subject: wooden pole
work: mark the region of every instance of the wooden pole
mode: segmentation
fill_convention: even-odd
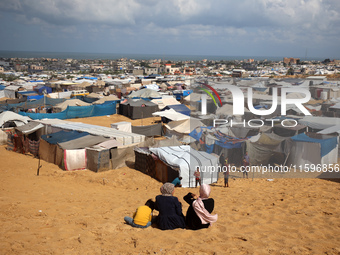
[[[40,157],[39,155],[38,167],[37,172],[37,176],[39,176],[39,171],[42,166],[41,164],[40,166]]]

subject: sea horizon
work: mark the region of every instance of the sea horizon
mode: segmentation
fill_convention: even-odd
[[[283,61],[284,56],[237,56],[209,55],[185,55],[177,54],[179,55],[171,54],[150,54],[128,53],[97,53],[75,52],[58,52],[36,51],[14,51],[0,50],[0,58],[47,58],[68,59],[68,58],[80,60],[80,59],[97,60],[95,59],[108,60],[113,60],[117,59],[124,58],[139,60],[143,60],[158,59],[174,61],[198,61],[203,59],[220,61],[225,60],[227,61],[252,59],[256,60]],[[321,61],[327,58],[313,57],[306,57],[302,58],[297,56],[286,56],[284,57],[289,57],[300,58],[301,61],[310,61],[312,60]]]

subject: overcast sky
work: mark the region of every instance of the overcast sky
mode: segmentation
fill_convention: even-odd
[[[334,0],[169,0],[8,0],[0,0],[0,50],[21,51],[81,52],[94,53],[128,53],[153,54],[245,56],[283,56],[304,58],[306,53],[308,57],[331,58],[340,58],[340,0]]]

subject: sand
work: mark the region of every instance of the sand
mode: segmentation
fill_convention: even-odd
[[[264,179],[253,179],[231,178],[229,188],[223,188],[221,179],[212,188],[211,197],[215,199],[215,208],[214,213],[218,213],[218,221],[208,229],[194,231],[181,229],[162,231],[154,227],[143,229],[132,228],[124,223],[123,216],[131,216],[137,207],[159,194],[160,182],[136,170],[126,167],[120,169],[97,173],[86,170],[70,172],[63,171],[55,165],[41,160],[40,176],[37,176],[38,160],[30,156],[7,151],[5,146],[0,146],[0,254],[340,254],[340,182],[317,179],[288,179],[278,178],[271,181]],[[108,126],[115,121],[127,121],[122,116],[116,116],[88,118],[86,123]],[[198,193],[198,188],[176,188],[175,195],[182,201],[184,215],[188,207],[182,197],[189,192]]]

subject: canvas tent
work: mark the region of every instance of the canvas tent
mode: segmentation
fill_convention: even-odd
[[[165,107],[169,105],[173,105],[180,104],[180,102],[179,102],[173,97],[163,97],[159,99],[154,99],[150,101],[158,105],[159,109],[163,109]]]
[[[302,165],[304,168],[306,164],[313,165],[324,164],[328,165],[337,163],[338,157],[338,141],[337,137],[332,137],[325,139],[320,139],[312,138],[303,133],[292,137],[291,136],[291,140],[286,145],[288,152],[288,157],[286,165],[298,166]]]
[[[18,114],[11,111],[5,111],[0,114],[0,127],[2,128],[12,126],[12,127],[16,126],[20,126],[28,123],[29,120],[32,120],[28,117],[22,116]]]
[[[67,100],[54,106],[53,107],[53,112],[58,113],[56,112],[61,112],[67,109],[68,106],[86,106],[90,105],[90,104],[83,101],[79,99],[70,99],[68,100]]]
[[[247,149],[249,156],[251,165],[265,165],[269,164],[278,163],[283,164],[285,157],[284,151],[281,145],[287,138],[277,135],[273,133],[263,133],[257,135],[246,141]]]
[[[168,109],[170,110],[167,110],[155,112],[151,115],[156,116],[162,117],[162,119],[165,118],[172,121],[178,121],[185,120],[190,118],[190,116],[182,114],[177,112],[173,109]]]
[[[160,98],[162,97],[161,94],[156,91],[152,89],[148,89],[147,88],[136,91],[133,91],[126,97],[131,98]]]
[[[119,114],[123,115],[132,119],[140,119],[145,118],[152,117],[152,113],[156,112],[158,110],[158,106],[155,104],[151,102],[146,101],[142,99],[138,99],[136,100],[132,99],[128,99],[120,103],[119,108]]]
[[[184,146],[175,146],[155,148],[149,148],[150,151],[156,155],[159,159],[172,168],[178,170],[178,175],[182,177],[182,187],[195,187],[195,180],[194,173],[197,167],[200,167],[201,175],[201,183],[208,184],[212,183],[217,182],[218,178],[218,173],[217,169],[218,163],[218,157],[214,155],[192,149],[190,146]],[[173,176],[169,176],[172,178],[166,181],[172,181]]]
[[[93,102],[93,104],[101,104],[113,101],[120,101],[120,100],[117,96],[113,95],[108,95],[110,96],[105,96],[96,101]]]

